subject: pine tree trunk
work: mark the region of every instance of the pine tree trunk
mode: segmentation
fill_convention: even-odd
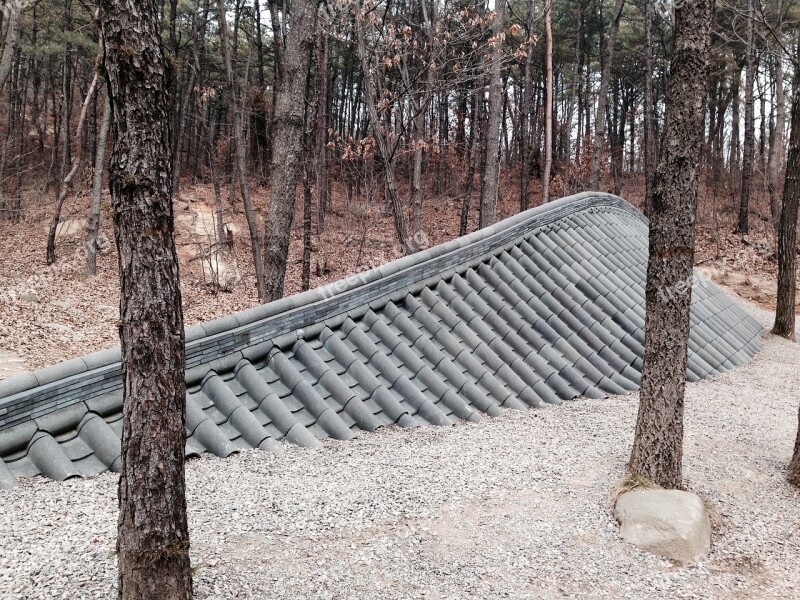
[[[483,228],[493,224],[496,219],[496,212],[498,196],[500,161],[500,146],[501,122],[503,103],[503,95],[501,72],[504,14],[507,0],[495,0],[495,19],[492,25],[492,32],[493,44],[489,66],[489,93],[487,117],[486,152],[486,162],[481,189],[479,227]]]
[[[520,211],[528,210],[530,203],[529,199],[530,161],[530,115],[533,108],[533,89],[533,79],[532,75],[535,40],[534,28],[535,22],[534,0],[528,0],[527,4],[526,35],[526,54],[523,79],[523,95],[519,125],[521,140],[520,181]]]
[[[703,108],[705,99],[714,0],[687,0],[676,9],[674,54],[672,58],[666,104],[666,128],[661,157],[654,181],[654,201],[650,224],[646,295],[645,343],[639,409],[634,442],[629,467],[631,474],[645,477],[664,487],[679,489],[682,485],[683,413],[690,318],[698,179],[698,164],[703,138]]]
[[[745,125],[742,164],[742,171],[739,212],[736,232],[744,234],[749,233],[749,210],[752,182],[752,176],[755,147],[754,87],[756,66],[755,53],[755,0],[748,0],[748,26],[746,58],[745,99]]]
[[[192,598],[184,471],[186,397],[184,335],[178,262],[174,241],[174,217],[172,208],[170,122],[172,102],[168,93],[169,73],[162,46],[157,5],[153,2],[136,3],[119,0],[100,1],[100,24],[106,47],[104,66],[112,103],[113,146],[110,179],[120,277],[120,329],[123,390],[122,465],[119,484],[118,559],[118,593],[120,599],[177,600]]]
[[[777,246],[778,270],[778,284],[776,317],[772,333],[794,340],[795,329],[796,273],[797,256],[796,249],[796,235],[798,211],[798,203],[800,199],[800,72],[795,72],[795,91],[794,91],[791,110],[791,130],[788,151]]]
[[[773,68],[775,84],[775,93],[774,97],[775,109],[775,126],[772,133],[768,163],[768,187],[770,202],[770,208],[773,227],[777,237],[780,222],[781,204],[781,197],[779,187],[779,174],[783,158],[785,119],[785,108],[783,68],[782,62],[783,52],[780,45],[776,43],[775,53],[773,57]],[[778,21],[775,27],[775,35],[780,39],[782,31],[782,0],[777,0],[776,10]]]
[[[0,56],[0,90],[4,87],[12,71],[13,58],[16,51],[19,39],[19,20],[22,9],[27,5],[19,0],[13,0],[4,4],[3,11],[8,18],[8,23],[6,27],[6,32],[2,56]]]
[[[652,211],[653,199],[653,182],[657,159],[656,154],[655,109],[653,85],[654,70],[653,59],[653,0],[645,0],[645,72],[644,109],[644,164],[645,186],[644,213],[648,218]]]
[[[552,4],[553,0],[547,0],[545,12],[546,47],[546,95],[545,118],[545,163],[542,181],[542,203],[548,203],[550,198],[550,193],[549,189],[553,158],[553,137],[552,132],[553,110],[553,39],[551,22],[552,8]]]
[[[325,220],[327,204],[326,200],[330,177],[328,167],[327,130],[329,121],[328,106],[329,62],[329,47],[328,38],[323,28],[319,27],[317,37],[317,44],[319,67],[317,86],[317,105],[315,143],[316,147],[314,160],[315,182],[317,197],[317,233],[321,234],[325,228]]]
[[[89,276],[94,276],[96,272],[97,239],[99,230],[103,187],[103,176],[105,169],[105,160],[107,140],[111,121],[111,101],[107,93],[104,102],[102,121],[95,157],[91,206],[87,229],[87,238],[86,271]]]
[[[469,138],[469,149],[467,155],[468,164],[465,184],[465,188],[460,218],[459,236],[467,235],[470,208],[472,200],[472,195],[475,175],[479,165],[481,152],[480,149],[483,128],[481,124],[482,120],[481,109],[483,102],[477,99],[478,91],[475,91],[472,96],[471,124]]]
[[[279,51],[280,60],[279,77],[276,92],[272,141],[271,192],[264,239],[264,272],[266,292],[264,301],[272,301],[283,297],[284,283],[292,223],[295,209],[298,173],[303,161],[303,135],[307,76],[315,38],[316,20],[316,2],[309,0],[295,0],[291,7],[291,24],[286,41],[286,46]]]

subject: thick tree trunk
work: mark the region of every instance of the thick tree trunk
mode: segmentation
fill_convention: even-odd
[[[488,100],[486,144],[486,162],[481,189],[479,227],[483,228],[493,224],[496,219],[500,164],[500,145],[501,123],[504,93],[503,95],[501,72],[504,32],[504,16],[506,4],[506,0],[495,0],[495,18],[492,25],[492,34],[493,42],[489,67],[489,91]]]
[[[752,182],[752,177],[755,148],[754,84],[756,72],[755,47],[755,0],[748,0],[748,19],[746,61],[745,96],[745,125],[742,164],[742,172],[739,211],[736,232],[744,234],[749,233],[749,210]]]
[[[798,203],[800,199],[800,73],[795,73],[795,90],[793,96],[791,112],[791,131],[788,152],[777,246],[778,264],[778,285],[776,317],[772,333],[794,340],[795,329],[796,271],[797,260],[796,245],[796,235],[798,212]]]
[[[272,142],[271,193],[264,238],[265,250],[264,260],[265,294],[264,301],[277,300],[283,296],[286,266],[296,199],[298,172],[302,165],[303,155],[303,135],[307,76],[314,43],[317,15],[316,2],[309,0],[295,0],[291,6],[291,26],[287,35],[285,48],[281,46],[279,76],[276,92]]]
[[[105,169],[105,160],[107,140],[111,121],[111,101],[108,94],[105,95],[104,105],[101,128],[99,133],[94,165],[92,197],[87,229],[86,258],[86,271],[89,276],[94,276],[96,272],[97,239],[99,230],[103,187],[103,176]]]
[[[606,129],[606,113],[608,90],[610,83],[614,52],[619,30],[619,26],[624,6],[626,0],[616,0],[609,33],[605,44],[603,67],[598,95],[593,145],[590,189],[599,191],[601,170],[601,158]]]
[[[553,39],[551,22],[552,8],[552,4],[553,0],[547,0],[545,12],[546,50],[545,58],[546,80],[545,132],[545,163],[542,181],[542,203],[548,203],[551,195],[549,190],[553,158],[553,137],[552,133],[553,117]]]
[[[104,66],[112,103],[113,148],[110,178],[120,277],[120,329],[123,390],[122,465],[119,486],[119,512],[117,550],[119,571],[118,592],[120,599],[176,600],[192,598],[184,471],[186,397],[184,335],[178,262],[173,236],[174,224],[171,189],[170,98],[168,92],[168,69],[161,42],[157,3],[120,0],[101,0],[99,21],[106,46]]]
[[[634,442],[629,467],[632,474],[645,477],[664,487],[679,489],[682,485],[683,415],[692,286],[698,178],[697,172],[703,137],[703,109],[705,98],[714,0],[687,0],[676,9],[674,54],[672,58],[666,104],[666,128],[661,157],[655,176],[653,209],[650,221],[649,260],[647,269],[645,343],[639,408]]]

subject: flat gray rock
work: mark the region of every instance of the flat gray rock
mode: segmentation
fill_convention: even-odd
[[[635,490],[621,495],[617,501],[615,509],[615,517],[620,524],[622,537],[627,542],[649,552],[685,563],[695,564],[705,559],[711,548],[711,528],[709,516],[702,499],[693,493],[677,490]]]

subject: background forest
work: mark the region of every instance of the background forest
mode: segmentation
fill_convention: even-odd
[[[590,189],[614,192],[647,210],[662,127],[674,5],[650,0],[588,0],[473,3],[454,0],[328,2],[318,6],[303,0],[288,2],[173,0],[161,4],[163,41],[171,68],[172,131],[177,227],[187,324],[330,281],[456,236],[547,200]],[[0,21],[0,199],[5,300],[1,307],[0,337],[31,369],[110,344],[115,337],[116,269],[104,168],[111,149],[107,95],[100,67],[101,47],[93,4],[69,0],[6,3]],[[774,303],[775,229],[778,223],[793,91],[797,88],[798,6],[791,0],[717,2],[701,168],[698,259],[712,277],[763,303]]]

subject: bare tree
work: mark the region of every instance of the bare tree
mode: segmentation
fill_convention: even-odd
[[[635,436],[629,467],[631,474],[645,477],[664,487],[678,488],[682,487],[683,410],[690,318],[698,179],[698,163],[703,141],[703,119],[714,0],[686,0],[675,8],[675,38],[666,99],[666,126],[661,158],[655,175],[653,208],[650,220],[649,251],[646,286],[645,344],[639,407]]]
[[[184,470],[186,399],[184,337],[178,262],[173,235],[170,123],[172,101],[168,92],[169,71],[161,41],[158,5],[152,1],[101,0],[99,12],[100,27],[106,46],[104,66],[112,108],[113,147],[110,180],[121,288],[119,323],[123,388],[122,466],[119,484],[118,557],[118,593],[120,599],[179,600],[192,597]]]

